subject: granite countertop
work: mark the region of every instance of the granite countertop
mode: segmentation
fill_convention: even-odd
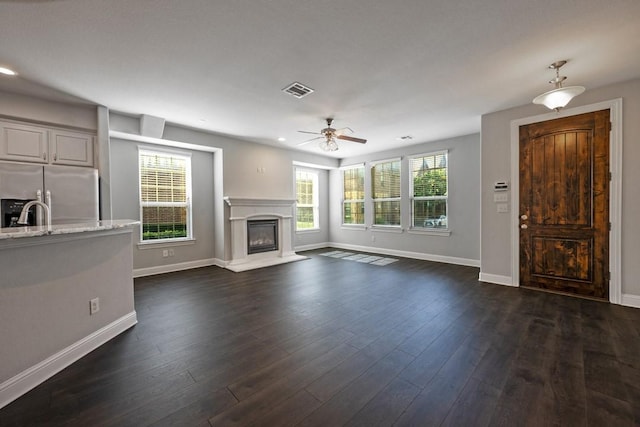
[[[139,224],[138,220],[123,219],[121,220],[109,220],[72,224],[62,224],[52,225],[50,229],[46,226],[32,226],[5,228],[0,228],[0,240],[20,238],[44,236],[49,235],[57,235],[78,233],[96,231],[102,231],[126,228]]]

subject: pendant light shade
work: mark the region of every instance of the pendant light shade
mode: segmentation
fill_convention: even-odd
[[[581,86],[575,86],[563,87],[562,83],[567,77],[559,75],[559,69],[567,62],[563,60],[549,65],[549,69],[556,69],[556,77],[548,82],[555,85],[555,89],[542,94],[533,99],[533,104],[543,104],[548,108],[557,111],[564,107],[576,96],[582,94],[585,90],[585,88]]]
[[[533,101],[534,104],[542,104],[551,109],[558,111],[565,106],[576,96],[582,94],[585,90],[585,88],[581,86],[571,86],[569,87],[562,87],[549,91],[538,96]]]

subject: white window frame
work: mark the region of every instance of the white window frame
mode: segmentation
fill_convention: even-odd
[[[409,177],[410,200],[411,210],[411,229],[432,232],[449,232],[449,221],[450,215],[448,199],[449,199],[450,188],[449,183],[449,157],[448,150],[441,150],[437,151],[414,155],[408,157]],[[413,175],[414,171],[412,167],[413,160],[437,155],[445,155],[446,159],[447,181],[446,179],[447,191],[445,196],[424,196],[414,197],[414,180]],[[432,227],[418,226],[414,225],[415,221],[415,201],[427,201],[429,200],[445,200],[447,223],[445,227]]]
[[[371,181],[370,191],[371,205],[371,228],[385,229],[402,230],[402,157],[388,159],[375,161],[370,163],[369,173]],[[373,175],[375,167],[382,164],[389,163],[393,163],[398,162],[400,169],[400,174],[399,178],[400,182],[400,194],[398,197],[388,198],[374,198],[374,189],[375,181]],[[399,216],[400,220],[400,224],[393,224],[389,225],[385,224],[375,224],[375,217],[376,213],[375,206],[376,202],[398,202],[400,209]]]
[[[341,197],[342,195],[341,206],[341,216],[342,226],[349,227],[354,227],[358,228],[365,227],[366,215],[366,211],[367,211],[365,199],[366,199],[366,188],[365,184],[366,178],[366,169],[364,163],[359,164],[347,166],[340,168],[341,174],[342,186],[342,190]],[[344,199],[345,189],[345,172],[354,169],[362,169],[363,179],[362,187],[363,199]],[[363,209],[363,218],[361,223],[345,223],[344,218],[344,209],[346,203],[362,203]]]
[[[138,146],[138,198],[139,204],[140,234],[139,245],[167,244],[193,241],[192,196],[191,153],[182,151],[154,147]],[[142,199],[142,177],[140,159],[140,155],[154,155],[178,158],[185,160],[185,184],[186,202],[144,202]],[[143,240],[143,231],[144,227],[143,212],[143,207],[164,207],[162,206],[175,207],[186,207],[187,211],[186,218],[186,225],[187,237],[176,237],[160,239],[155,239]]]
[[[319,230],[319,172],[315,170],[300,168],[295,168],[295,175],[294,180],[295,188],[296,210],[295,220],[296,228],[296,232],[302,232],[315,231]],[[312,205],[298,203],[298,192],[297,187],[298,177],[298,173],[311,175],[313,195],[312,193]],[[298,214],[298,207],[312,207],[313,217],[313,228],[298,228],[297,224]]]

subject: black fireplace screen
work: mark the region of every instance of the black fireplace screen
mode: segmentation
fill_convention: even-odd
[[[273,251],[278,249],[278,220],[249,220],[247,223],[248,249],[248,254],[260,253],[261,252]]]

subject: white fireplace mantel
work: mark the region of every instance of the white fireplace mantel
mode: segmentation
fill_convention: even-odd
[[[226,268],[238,272],[306,259],[307,257],[297,255],[293,250],[293,222],[296,199],[274,199],[223,197],[230,209],[229,217],[231,234],[231,260],[227,263]],[[276,219],[278,223],[278,239],[279,245],[278,250],[248,255],[247,221],[254,219]]]
[[[231,207],[247,206],[251,207],[268,206],[283,206],[292,208],[296,201],[295,199],[275,199],[253,198],[224,197],[224,201]]]

